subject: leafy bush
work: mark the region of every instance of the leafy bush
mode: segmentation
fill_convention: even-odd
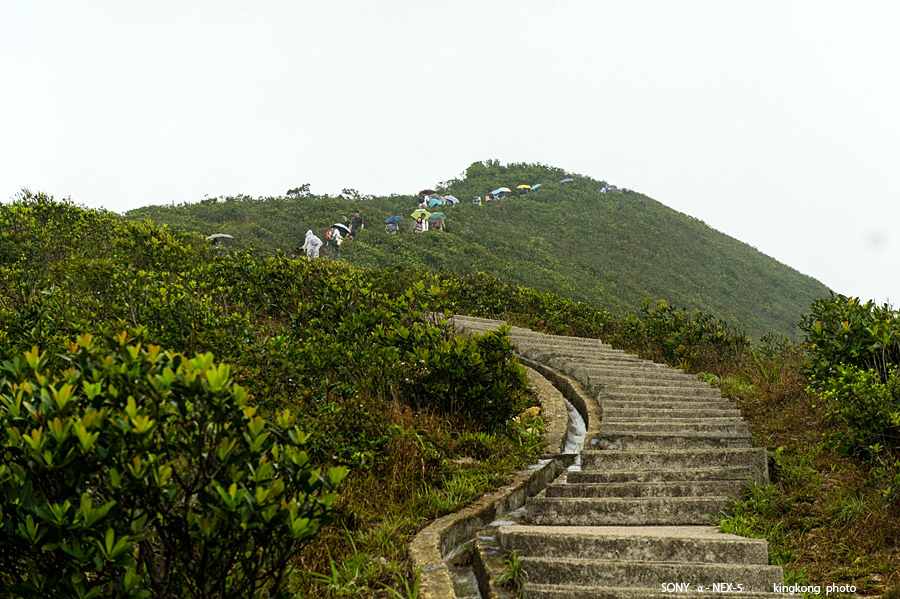
[[[403,377],[400,386],[400,398],[416,409],[425,409],[460,419],[473,429],[491,431],[498,429],[521,410],[526,382],[525,369],[515,359],[507,328],[470,337],[455,337],[447,324],[440,327],[417,325],[410,328],[398,327],[391,330],[377,330],[379,343],[399,350],[399,361],[396,366]]]
[[[635,349],[647,357],[681,367],[687,371],[705,370],[719,375],[739,362],[750,348],[750,341],[743,333],[733,329],[725,322],[697,310],[690,312],[670,305],[660,300],[655,307],[646,299],[640,312],[628,315],[619,326],[611,341]]]
[[[878,373],[873,370],[864,370],[852,365],[841,364],[836,367],[837,373],[821,383],[821,396],[826,406],[826,414],[836,425],[829,431],[829,438],[841,452],[867,458],[875,456],[883,451],[900,447],[900,369],[894,368],[887,373],[886,381],[882,382]]]
[[[838,374],[841,364],[852,365],[865,370],[873,369],[884,383],[892,366],[900,365],[900,315],[886,304],[878,307],[872,300],[862,303],[858,298],[832,294],[829,298],[818,299],[812,303],[810,313],[803,316],[799,327],[805,332],[810,364],[808,369],[811,375],[821,381]]]
[[[228,365],[214,363],[211,353],[190,358],[152,346],[129,345],[125,334],[103,343],[83,335],[64,353],[65,368],[49,369],[47,354],[33,350],[4,362],[0,374],[0,429],[6,439],[0,471],[0,586],[20,596],[63,597],[245,597],[284,596],[282,578],[290,560],[329,518],[333,487],[346,473],[341,467],[323,474],[312,466],[304,449],[306,439],[287,410],[272,423],[257,415],[244,388],[232,382]]]

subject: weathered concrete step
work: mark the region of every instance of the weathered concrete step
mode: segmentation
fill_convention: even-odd
[[[634,482],[598,484],[594,483],[575,483],[571,482],[550,484],[545,491],[545,497],[670,497],[739,496],[747,486],[745,480],[711,481]]]
[[[605,348],[580,350],[567,347],[556,346],[535,343],[519,347],[525,351],[544,358],[551,364],[562,366],[576,366],[596,368],[609,368],[613,366],[620,366],[627,370],[641,370],[667,372],[681,372],[683,371],[665,365],[640,359],[636,356],[616,350],[610,350]]]
[[[590,387],[596,386],[601,389],[604,395],[611,398],[615,397],[626,398],[630,396],[635,397],[643,396],[647,397],[668,395],[682,397],[702,397],[721,398],[720,391],[707,385],[698,383],[697,386],[661,385],[609,385],[588,381],[580,381]]]
[[[650,432],[699,432],[722,433],[749,433],[749,427],[746,422],[736,419],[708,419],[711,421],[680,419],[672,419],[664,422],[656,421],[616,420],[609,418],[604,418],[601,423],[599,429],[601,433]]]
[[[604,587],[561,584],[546,585],[531,583],[525,583],[523,595],[524,599],[658,599],[665,596],[661,594],[661,585],[653,588]],[[691,584],[690,591],[680,591],[672,594],[679,599],[734,599],[737,587],[732,586],[731,590],[697,592],[695,584]],[[801,595],[788,595],[782,594],[774,595],[769,588],[769,592],[751,592],[741,591],[739,595],[741,599],[771,599],[776,596],[780,599],[801,599]],[[727,588],[727,583],[721,583],[723,589]]]
[[[605,401],[704,401],[728,401],[719,394],[708,394],[701,396],[676,392],[666,393],[657,393],[649,394],[641,392],[622,392],[611,390],[598,388],[597,390],[589,390],[598,400]],[[730,401],[731,407],[736,407]]]
[[[593,374],[587,374],[586,370],[582,371],[579,376],[578,369],[574,369],[573,376],[590,384],[601,384],[609,388],[618,387],[628,387],[632,386],[639,387],[681,389],[695,389],[712,390],[713,388],[707,383],[700,381],[694,377],[684,376],[676,378],[663,374],[654,376],[649,374],[637,376],[616,376]]]
[[[518,557],[592,558],[601,560],[624,561],[685,562],[749,564],[768,564],[766,540],[746,538],[719,532],[712,526],[607,527],[599,526],[571,527],[567,526],[538,526],[506,525],[499,528],[500,543],[505,550],[516,550]]]
[[[658,469],[650,469],[638,471],[632,470],[573,470],[566,473],[567,482],[576,484],[583,483],[598,484],[624,482],[644,482],[642,483],[673,481],[711,481],[734,480],[745,482],[748,477],[748,469],[741,467],[722,467],[718,468],[696,468],[680,469],[676,468]]]
[[[543,525],[597,526],[606,525],[701,525],[710,524],[718,513],[734,501],[726,496],[703,497],[654,497],[632,498],[579,498],[533,497],[527,500],[523,518],[526,524]]]
[[[665,432],[628,432],[616,433],[600,429],[596,449],[605,450],[633,450],[656,449],[665,450],[698,448],[702,449],[723,448],[750,448],[752,444],[752,436],[748,433],[718,433],[696,432],[681,433]]]
[[[667,419],[686,419],[690,420],[707,419],[735,418],[740,416],[740,412],[737,408],[729,409],[655,409],[645,408],[641,409],[612,407],[608,409],[603,408],[603,420],[628,420],[639,421],[644,420],[655,421]]]
[[[675,377],[665,372],[655,373],[635,373],[631,375],[624,375],[616,376],[605,374],[589,374],[585,369],[573,368],[567,374],[592,385],[603,385],[607,387],[628,386],[637,386],[683,388],[695,388],[712,389],[708,384],[687,376]]]
[[[578,367],[584,370],[586,374],[594,376],[627,377],[638,377],[644,375],[660,378],[670,378],[674,380],[689,380],[698,381],[699,379],[694,375],[684,373],[682,370],[669,367],[665,365],[640,360],[634,363],[630,363],[623,366],[616,366],[601,363],[597,364],[587,360],[576,362]]]
[[[739,448],[735,449],[705,449],[658,451],[633,451],[587,450],[581,452],[582,470],[630,470],[634,471],[701,468],[730,468],[739,467],[744,468],[753,479],[761,484],[768,483],[767,454],[765,448]]]
[[[603,401],[603,405],[604,409],[620,408],[636,408],[640,409],[645,408],[668,409],[709,409],[724,410],[737,409],[735,405],[728,401],[723,399],[717,399],[703,400],[699,401],[695,398],[687,398],[678,400],[665,398],[646,398],[644,399],[610,399]]]
[[[589,368],[594,369],[615,370],[620,373],[631,374],[630,373],[650,375],[672,373],[671,369],[663,365],[648,364],[638,359],[596,356],[592,358],[585,357],[576,359],[570,356],[559,356],[551,357],[545,352],[524,352],[522,353],[555,369],[569,373],[575,373]],[[597,376],[603,374],[598,372]]]
[[[649,588],[661,593],[662,583],[691,582],[694,588],[698,585],[710,585],[723,582],[742,585],[742,591],[759,592],[771,592],[775,586],[783,583],[782,567],[763,565],[687,563],[627,562],[593,559],[575,559],[557,560],[548,558],[528,557],[521,560],[529,582],[540,584],[565,584]]]
[[[635,357],[626,355],[617,355],[601,352],[593,352],[592,356],[585,356],[577,357],[571,355],[571,351],[563,347],[557,351],[547,348],[530,348],[519,345],[517,350],[520,354],[545,364],[557,370],[569,372],[577,368],[592,367],[601,367],[623,369],[630,371],[667,372],[667,367],[660,365],[656,367],[649,365]]]

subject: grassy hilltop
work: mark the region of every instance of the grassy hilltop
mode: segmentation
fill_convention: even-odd
[[[342,258],[352,265],[381,267],[402,264],[434,271],[487,272],[506,282],[555,293],[620,314],[639,308],[646,297],[714,314],[758,337],[765,333],[779,333],[798,338],[797,322],[814,298],[828,296],[828,289],[821,283],[702,223],[635,191],[622,190],[600,193],[606,182],[541,165],[513,164],[505,166],[490,161],[471,165],[461,177],[437,185],[437,192],[459,197],[461,204],[437,209],[447,213],[448,234],[412,235],[410,214],[417,204],[413,195],[370,197],[349,189],[337,197],[311,195],[306,185],[277,198],[230,197],[209,199],[193,204],[145,207],[129,212],[126,217],[164,223],[203,233],[226,232],[237,237],[237,248],[252,248],[264,254],[297,249],[309,228],[322,237],[327,226],[358,208],[368,225],[355,244],[345,244]],[[470,198],[504,186],[514,190],[519,184],[539,184],[539,190],[521,197],[513,194],[501,201],[474,208]],[[384,218],[396,214],[404,217],[399,236],[384,235]],[[563,185],[558,181],[571,175],[576,181]]]

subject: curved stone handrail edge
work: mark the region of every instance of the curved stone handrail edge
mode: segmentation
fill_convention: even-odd
[[[505,514],[524,505],[526,498],[535,495],[544,489],[575,461],[576,454],[563,454],[557,453],[543,456],[537,468],[533,466],[516,472],[511,483],[495,491],[487,493],[465,508],[437,519],[416,534],[407,546],[413,570],[420,572],[419,599],[455,599],[456,595],[444,557],[465,541],[473,538],[478,531]],[[560,390],[560,382],[566,382],[567,377],[537,362],[518,356],[524,365],[532,370],[528,375],[539,377],[569,399],[587,422],[587,400],[571,384],[565,385]],[[549,439],[550,447],[560,447],[565,434],[565,429],[560,440]],[[545,372],[552,377],[548,381]]]

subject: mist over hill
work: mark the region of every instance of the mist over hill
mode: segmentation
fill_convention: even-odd
[[[507,282],[559,294],[619,314],[639,308],[646,299],[704,311],[725,320],[757,337],[770,332],[798,338],[797,324],[813,299],[829,295],[826,285],[697,220],[633,190],[602,191],[608,182],[539,164],[509,164],[487,161],[474,163],[458,177],[433,187],[440,195],[452,195],[461,200],[458,205],[435,208],[446,214],[447,231],[413,234],[411,213],[417,206],[416,190],[386,197],[365,196],[354,190],[346,190],[339,196],[313,195],[306,184],[288,191],[284,196],[267,198],[237,197],[208,198],[197,203],[139,208],[125,214],[130,219],[148,219],[203,234],[228,233],[236,237],[235,249],[254,249],[257,253],[296,252],[309,228],[321,237],[329,226],[358,208],[367,225],[356,241],[343,244],[341,259],[358,266],[390,266],[398,264],[435,271],[488,272]],[[500,201],[474,206],[470,200],[504,186],[514,191]],[[391,215],[403,216],[400,235],[385,234],[383,221]],[[541,187],[520,197],[514,190],[523,184]],[[575,181],[560,184],[567,177]]]

